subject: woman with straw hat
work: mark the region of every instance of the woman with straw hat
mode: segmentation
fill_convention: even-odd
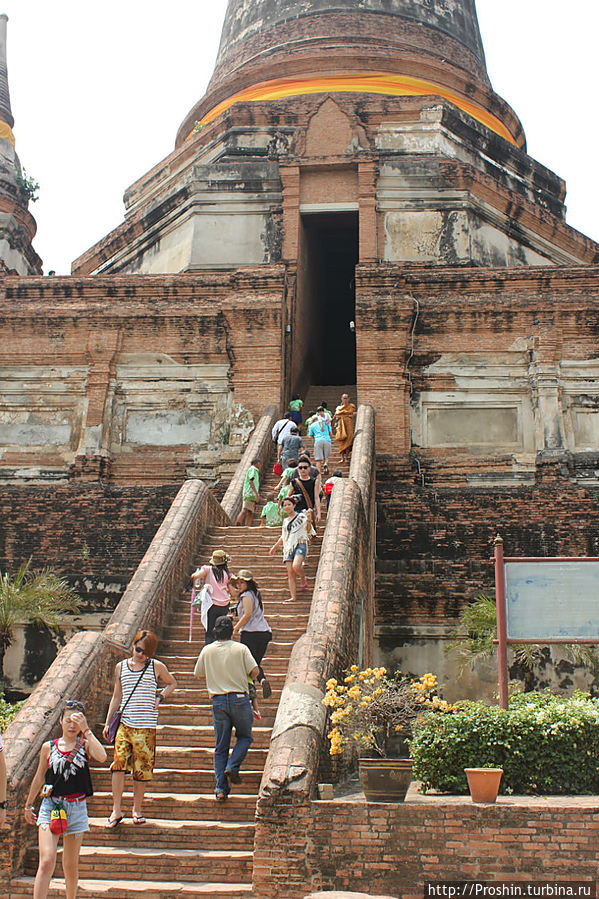
[[[259,670],[257,681],[261,684],[264,698],[268,699],[273,692],[261,666],[268,644],[272,639],[272,632],[265,618],[261,593],[251,571],[247,569],[241,569],[236,576],[230,579],[230,588],[232,596],[238,600],[237,611],[238,620],[232,634],[240,634],[240,642],[248,647],[258,666]]]
[[[230,577],[227,565],[230,560],[229,554],[222,550],[214,550],[208,564],[196,570],[192,576],[193,585],[196,591],[200,590],[206,585],[211,588],[211,597],[212,605],[208,610],[205,640],[206,644],[212,643],[215,639],[213,632],[213,628],[217,618],[227,613],[230,601],[230,595],[228,589],[228,585]]]

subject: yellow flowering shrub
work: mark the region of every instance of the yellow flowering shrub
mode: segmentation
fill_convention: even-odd
[[[326,682],[326,693],[322,703],[331,710],[330,721],[332,727],[328,734],[330,744],[329,751],[331,756],[341,755],[348,744],[353,741],[359,749],[370,751],[382,756],[386,755],[386,747],[393,734],[410,730],[415,720],[425,711],[448,712],[454,708],[437,695],[437,677],[429,672],[418,679],[409,679],[399,675],[389,676],[384,666],[360,670],[353,664],[340,681],[333,677]]]

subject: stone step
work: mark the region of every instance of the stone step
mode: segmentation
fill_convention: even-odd
[[[208,727],[212,730],[212,711],[210,707],[198,713],[193,709],[183,708],[179,711],[173,706],[173,711],[168,713],[161,713],[160,720],[162,725],[174,728],[184,728],[192,733],[191,734],[183,732],[178,736],[170,733],[163,735],[159,732],[157,736],[157,744],[162,745],[188,745],[196,740],[194,733],[197,727]],[[269,700],[264,700],[259,689],[257,698],[261,719],[254,719],[254,734],[256,727],[272,727],[276,715],[278,700],[274,698],[274,693]]]
[[[136,878],[129,881],[122,880],[80,879],[77,895],[79,899],[143,899],[173,899],[180,896],[186,899],[243,899],[252,895],[251,883],[226,883],[170,881],[154,879],[150,880]],[[10,899],[32,899],[34,876],[24,876],[10,880]],[[65,881],[61,878],[53,878],[47,896],[51,899],[65,899]]]
[[[156,761],[158,766],[163,768],[176,767],[182,769],[210,767],[213,759],[214,743],[213,733],[201,745],[193,746],[175,746],[165,745],[156,747]],[[268,748],[267,744],[258,749],[252,744],[248,751],[245,764],[250,768],[258,768],[264,765]]]
[[[172,712],[162,712],[157,730],[157,745],[187,745],[198,742],[197,732],[199,728],[205,728],[212,732],[212,706],[204,706],[200,708],[196,706],[186,715],[187,708],[183,706],[181,715],[175,706]],[[277,704],[272,697],[268,700],[263,699],[259,689],[258,698],[262,719],[254,719],[253,737],[255,746],[259,747],[267,744],[269,738],[262,738],[260,734],[260,728],[271,728],[272,724],[265,722],[264,718],[265,714],[274,718],[276,714]],[[211,736],[205,738],[210,740]]]
[[[218,819],[208,819],[200,821],[171,818],[152,818],[144,808],[147,822],[143,827],[143,844],[162,849],[177,848],[195,848],[209,846],[214,849],[224,850],[229,848],[241,851],[252,851],[255,825],[253,821],[222,821]],[[117,844],[122,848],[140,845],[141,826],[134,824],[131,818],[124,819],[114,831],[106,828],[106,817],[90,818],[90,833],[85,836],[85,845],[89,847]],[[218,812],[222,804],[213,801],[212,808],[213,813]]]
[[[211,793],[214,789],[214,772],[211,758],[210,764],[203,768],[186,769],[176,768],[155,768],[153,778],[150,782],[153,792],[164,793],[181,792],[187,790],[191,793]],[[241,783],[233,787],[233,792],[257,794],[262,776],[262,768],[250,768],[249,763],[243,766],[241,770]],[[111,772],[106,768],[94,772],[93,781],[95,789],[108,792],[111,788]],[[126,777],[126,784],[131,782]]]
[[[298,612],[294,604],[281,604],[280,600],[276,602],[272,597],[269,599],[263,598],[264,606],[269,602],[272,607],[273,611],[271,611],[270,616],[278,626],[279,623],[285,627],[295,625],[299,628],[304,630],[307,625],[309,617],[309,611]],[[185,603],[177,606],[171,615],[169,627],[184,627],[184,634],[188,635],[189,627],[189,598]],[[198,616],[194,613],[194,628],[196,624]],[[294,609],[294,613],[287,611],[292,608]],[[281,588],[280,593],[288,591]],[[168,630],[164,627],[163,634]]]
[[[203,644],[198,641],[194,650],[194,643],[189,644],[188,640],[182,640],[172,639],[164,646],[164,650],[160,656],[161,660],[170,668],[167,659],[172,660],[176,658],[184,658],[188,657],[193,659],[193,668]],[[284,639],[278,639],[279,634],[274,634],[275,638],[268,644],[267,655],[270,658],[288,658],[291,651],[297,639],[282,640]]]
[[[195,652],[199,653],[204,645],[204,634],[201,622],[194,617],[194,626],[192,632],[192,641],[189,643],[189,622],[171,625],[162,629],[161,647],[163,651],[174,651],[177,647],[171,647],[171,641],[175,641],[177,644],[184,643]],[[269,623],[275,637],[283,642],[295,642],[305,631],[305,627],[288,621],[284,624],[278,621],[276,617],[270,616]]]
[[[184,641],[171,641],[169,646],[170,652],[166,653],[160,653],[159,657],[173,674],[179,668],[187,668],[192,671],[197,660],[198,653],[193,653],[188,642]],[[274,640],[268,644],[268,657],[271,659],[276,658],[288,660],[294,645],[296,641],[289,641],[285,642]]]
[[[217,818],[223,822],[241,821],[248,824],[254,817],[257,794],[250,792],[231,793],[226,803],[217,803],[213,792],[214,780],[211,785],[211,791],[203,793],[166,791],[162,792],[154,792],[155,782],[151,781],[151,789],[145,793],[143,808],[149,819],[167,818],[176,813],[176,817],[188,821],[203,821]],[[93,797],[87,801],[90,814],[104,822],[112,810],[112,792],[97,789]],[[123,794],[123,809],[126,813],[126,819],[130,819],[133,799],[132,791],[126,789]],[[94,787],[98,778],[94,777]]]
[[[203,704],[208,702],[207,693],[204,680],[203,678],[196,678],[193,674],[193,666],[190,665],[183,669],[173,666],[169,668],[177,680],[177,689],[172,697],[172,702],[163,704],[164,708],[179,704],[179,690],[189,690],[193,691],[199,702]],[[274,692],[281,689],[286,676],[286,666],[280,671],[274,671],[267,658],[265,660],[268,671],[268,677]]]
[[[161,880],[197,881],[250,883],[252,878],[252,851],[238,850],[207,850],[203,848],[181,849],[162,849],[148,845],[122,848],[118,846],[89,846],[84,843],[81,849],[79,861],[79,874],[82,879],[96,876],[100,870],[107,880],[135,879],[143,871],[144,876],[150,878],[154,875]],[[23,872],[33,876],[37,868],[37,848],[27,854]],[[62,877],[62,845],[57,852],[57,874]]]

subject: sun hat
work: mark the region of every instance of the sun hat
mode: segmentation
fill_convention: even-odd
[[[252,572],[248,569],[240,569],[236,576],[230,578],[229,583],[236,587],[239,581],[249,582],[254,580]]]
[[[230,557],[225,551],[221,550],[214,550],[209,561],[210,565],[218,566],[222,566],[230,561]]]

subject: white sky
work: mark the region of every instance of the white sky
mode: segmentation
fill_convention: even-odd
[[[8,15],[8,70],[17,149],[24,169],[40,183],[39,201],[29,206],[39,226],[34,246],[44,261],[44,269],[67,275],[72,261],[124,220],[123,191],[173,149],[177,128],[188,111],[203,95],[216,58],[226,0],[102,0],[0,0],[0,11]],[[599,241],[597,214],[599,182],[595,171],[599,131],[594,90],[597,74],[597,35],[599,31],[599,2],[592,0],[492,0],[477,0],[477,9],[492,87],[511,105],[523,123],[530,154],[567,181],[567,223]]]

